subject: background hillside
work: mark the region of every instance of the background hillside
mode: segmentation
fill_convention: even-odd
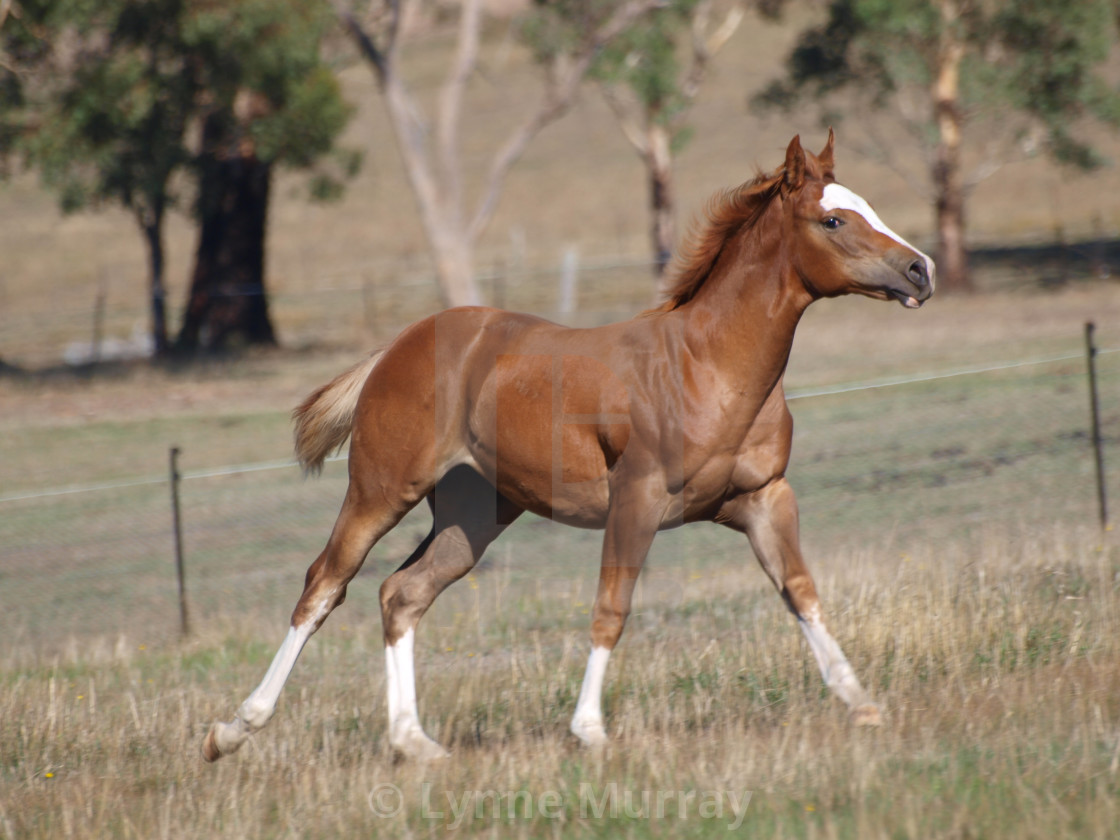
[[[280,342],[291,347],[319,343],[365,346],[438,305],[428,255],[415,208],[371,73],[355,61],[341,71],[345,95],[358,108],[343,144],[364,151],[365,166],[338,203],[311,205],[302,175],[281,178],[272,203],[266,270]],[[596,91],[588,85],[576,110],[542,134],[513,171],[477,261],[485,295],[501,305],[550,313],[556,306],[557,270],[566,249],[577,248],[584,266],[640,263],[649,259],[644,171]],[[89,340],[96,297],[104,295],[106,338],[127,339],[144,328],[144,251],[130,216],[112,207],[63,218],[33,177],[25,175],[0,185],[0,356],[7,364],[34,367],[58,363],[69,343]],[[790,136],[800,132],[811,149],[823,144],[824,132],[810,116],[760,118],[748,112],[747,99],[776,74],[796,32],[813,17],[796,7],[779,26],[751,16],[718,57],[693,113],[694,135],[677,159],[682,229],[710,193],[778,165]],[[1091,135],[1112,164],[1089,174],[1058,167],[1041,157],[1007,165],[976,189],[967,211],[972,246],[1017,246],[1114,238],[1120,229],[1120,137],[1099,130]],[[469,94],[463,156],[481,178],[496,140],[523,115],[537,90],[536,69],[502,22],[489,26],[481,71]],[[898,174],[852,151],[871,115],[853,112],[838,124],[838,172],[845,183],[868,197],[898,231],[918,244],[933,245],[933,209]],[[580,278],[580,310],[606,309],[601,318],[620,317],[648,302],[654,291],[647,269],[589,272]],[[431,101],[441,80],[454,34],[436,31],[406,50],[407,76],[423,100]],[[192,259],[193,231],[180,213],[169,224],[168,261],[172,330],[177,326]],[[978,261],[980,287],[1002,280],[1024,289],[1063,272],[1049,267],[992,274]],[[900,161],[920,179],[924,165],[916,147],[899,135]],[[880,121],[878,131],[890,137],[890,126]],[[486,278],[501,274],[497,287]]]

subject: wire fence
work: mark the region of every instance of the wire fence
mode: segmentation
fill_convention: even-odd
[[[427,261],[385,257],[336,266],[327,272],[312,268],[280,273],[269,280],[268,304],[276,332],[287,347],[321,343],[327,324],[334,343],[359,346],[390,338],[403,327],[442,307],[434,276]],[[4,293],[4,277],[0,272],[0,366],[36,368],[46,365],[71,365],[142,357],[151,352],[149,306],[143,295],[144,284],[132,268],[105,264],[89,267],[92,275],[87,290],[20,300],[19,308],[9,303]],[[575,326],[591,326],[627,318],[656,302],[654,264],[644,250],[583,257],[575,245],[569,245],[549,264],[536,252],[531,263],[522,244],[507,251],[479,255],[478,285],[483,299],[500,308],[534,313]],[[1025,274],[1043,288],[1061,287],[1074,278],[1110,277],[1120,265],[1120,239],[1113,238],[1069,243],[1056,243],[977,248],[969,256],[986,289],[1020,288]],[[186,288],[170,292],[165,304],[171,330],[182,322]]]
[[[796,428],[790,479],[799,495],[807,554],[825,554],[843,544],[863,541],[900,550],[915,542],[967,537],[997,525],[1024,531],[1051,522],[1096,524],[1098,511],[1085,355],[1073,354],[908,377],[789,392]],[[180,632],[169,475],[154,475],[81,486],[29,487],[0,497],[0,607],[8,643],[34,657],[98,637],[108,648],[174,643]],[[183,470],[180,484],[186,594],[194,628],[246,613],[261,621],[284,621],[298,597],[306,568],[323,547],[346,488],[345,459],[329,461],[320,480],[306,481],[295,463],[276,461]],[[600,535],[522,518],[497,544],[530,575],[582,575],[592,589]],[[381,542],[365,569],[379,580],[355,584],[347,610],[370,620],[377,615],[377,583],[427,532],[423,504]],[[1120,499],[1120,352],[1110,347],[1097,356],[1103,455],[1111,498]],[[710,525],[704,536],[678,538],[663,563],[681,562],[681,550],[714,563],[744,554],[742,538]],[[203,463],[206,454],[194,452],[188,463]]]
[[[398,263],[369,262],[315,277],[308,286],[280,283],[268,293],[269,312],[277,333],[287,347],[320,343],[327,328],[332,342],[360,347],[391,337],[405,326],[443,307],[434,276],[425,268],[406,269]],[[143,358],[152,353],[148,302],[136,293],[137,283],[91,284],[87,298],[68,298],[64,303],[46,298],[30,303],[21,312],[0,303],[0,363],[15,367],[70,366]],[[500,308],[534,313],[576,326],[589,326],[628,318],[654,303],[658,290],[649,258],[623,255],[581,259],[575,247],[567,249],[559,266],[530,267],[515,261],[494,262],[488,270],[478,272],[477,280],[483,299]],[[165,301],[170,330],[183,321],[183,302],[171,296]]]

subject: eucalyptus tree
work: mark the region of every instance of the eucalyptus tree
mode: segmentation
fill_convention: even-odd
[[[892,152],[892,143],[879,139],[873,115],[885,115],[904,128],[925,152],[926,176],[910,180],[926,193],[935,208],[939,245],[939,278],[944,289],[971,289],[965,238],[966,201],[973,188],[1008,162],[1041,152],[1075,166],[1089,169],[1102,161],[1078,130],[1089,117],[1116,123],[1120,117],[1117,93],[1100,72],[1115,42],[1115,0],[1078,0],[1068,3],[1031,0],[829,0],[823,21],[804,30],[787,58],[783,75],[752,100],[755,106],[793,112],[815,103],[824,122],[839,122],[845,113],[858,115],[868,151],[905,174],[910,173]],[[964,149],[974,150],[975,164],[965,169]]]
[[[38,169],[45,184],[55,191],[65,212],[116,202],[133,213],[147,250],[152,339],[157,355],[169,351],[163,230],[167,212],[188,203],[196,213],[200,232],[186,313],[177,341],[180,348],[215,347],[231,342],[274,341],[264,286],[264,252],[268,191],[274,164],[309,168],[330,151],[349,114],[334,76],[319,55],[319,44],[330,17],[329,8],[317,0],[295,0],[280,4],[257,0],[19,0],[9,3],[0,38],[5,76],[0,81],[0,142]]]
[[[476,78],[482,44],[483,0],[461,0],[456,26],[456,45],[448,60],[435,104],[428,112],[400,65],[409,44],[401,21],[415,15],[420,0],[369,0],[359,11],[346,0],[333,0],[338,14],[378,85],[433,258],[442,301],[451,306],[481,303],[481,297],[474,275],[474,256],[477,243],[493,217],[508,174],[537,134],[571,110],[592,63],[605,47],[636,20],[668,0],[589,0],[586,25],[573,37],[555,40],[542,63],[542,77],[537,96],[526,104],[523,116],[489,151],[490,161],[480,187],[473,195],[467,194],[465,166],[460,153],[465,124],[476,118],[463,106],[468,88]]]
[[[776,17],[785,0],[668,0],[657,9],[637,19],[595,57],[588,76],[596,81],[627,139],[645,166],[651,222],[650,227],[655,273],[659,278],[667,265],[675,242],[675,200],[674,157],[691,138],[690,112],[710,72],[713,59],[735,33],[752,7],[768,18]],[[589,12],[600,0],[557,0],[538,5],[525,35],[539,60],[550,60],[556,45],[579,37],[594,18]]]

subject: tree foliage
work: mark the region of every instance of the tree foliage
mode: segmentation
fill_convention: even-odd
[[[657,108],[661,120],[670,120],[686,106],[679,84],[682,63],[679,45],[682,31],[687,34],[690,14],[702,0],[667,0],[654,11],[636,20],[598,53],[588,75],[593,80],[607,84],[622,84],[632,90],[640,101]],[[547,62],[571,48],[590,32],[602,25],[614,4],[604,0],[560,0],[539,4],[534,14],[527,16],[522,27],[523,36],[541,62]]]
[[[23,19],[33,18],[41,35],[33,72],[41,79],[31,101],[21,94],[19,101],[35,109],[24,147],[49,184],[58,190],[66,208],[75,209],[100,200],[117,200],[127,205],[166,172],[192,162],[199,151],[186,130],[201,117],[222,113],[231,121],[237,98],[249,93],[268,103],[253,116],[247,132],[262,160],[308,168],[329,151],[352,111],[342,99],[335,76],[319,55],[319,45],[330,14],[317,0],[277,4],[263,0],[105,0],[94,4],[73,0],[53,0],[36,5],[23,0]]]
[[[755,97],[755,104],[790,110],[809,101],[824,102],[844,90],[877,109],[892,108],[909,123],[924,126],[931,140],[932,108],[919,109],[898,99],[927,100],[942,61],[946,35],[963,46],[959,106],[965,121],[996,121],[1012,115],[1012,140],[1042,142],[1059,159],[1085,166],[1101,162],[1075,131],[1078,120],[1089,115],[1115,122],[1120,116],[1116,92],[1099,74],[1114,42],[1113,3],[1102,0],[1078,0],[1074,3],[1054,3],[1047,0],[1006,0],[998,3],[975,0],[831,0],[825,21],[804,31],[788,57],[784,75]],[[825,118],[836,121],[841,113],[831,108]]]
[[[332,149],[334,140],[348,120],[351,109],[342,100],[334,72],[321,60],[320,45],[326,24],[332,19],[327,6],[315,0],[277,4],[268,0],[227,0],[219,5],[200,5],[189,21],[187,34],[197,60],[197,75],[207,98],[200,108],[201,136],[193,162],[196,190],[195,214],[199,225],[199,237],[186,312],[178,338],[179,349],[218,349],[239,343],[274,343],[275,337],[269,316],[265,286],[264,249],[272,172],[276,164],[307,168]],[[317,195],[332,195],[338,187],[320,171],[312,185]]]
[[[1038,0],[1017,0],[1000,8],[993,17],[992,26],[1004,51],[992,76],[1000,92],[1013,108],[1034,118],[1044,130],[1049,150],[1059,160],[1089,169],[1104,162],[1097,151],[1077,134],[1078,121],[1085,117],[1097,118],[1114,125],[1120,124],[1120,97],[1099,71],[1115,43],[1115,30],[1112,16],[1116,10],[1114,3],[1083,0],[1075,3],[1059,4]]]
[[[331,15],[319,0],[276,3],[259,0],[22,0],[0,34],[5,59],[0,94],[0,143],[22,154],[56,193],[63,209],[70,212],[111,201],[133,212],[148,245],[154,341],[158,352],[168,346],[163,308],[162,224],[167,209],[184,202],[176,187],[187,186],[199,213],[207,199],[200,185],[208,157],[227,153],[238,144],[261,162],[308,169],[327,155],[350,114],[333,74],[320,57],[320,41]],[[322,171],[312,186],[317,195],[337,193],[339,180]],[[344,176],[355,168],[352,157],[334,169]],[[223,149],[206,148],[200,137],[223,143]]]

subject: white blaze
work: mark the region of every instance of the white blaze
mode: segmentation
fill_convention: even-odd
[[[930,257],[913,246],[887,226],[864,198],[837,183],[829,183],[824,188],[820,204],[824,211],[843,209],[852,211],[862,216],[872,228],[916,252],[925,262],[928,275],[932,286],[934,278],[934,264]]]

